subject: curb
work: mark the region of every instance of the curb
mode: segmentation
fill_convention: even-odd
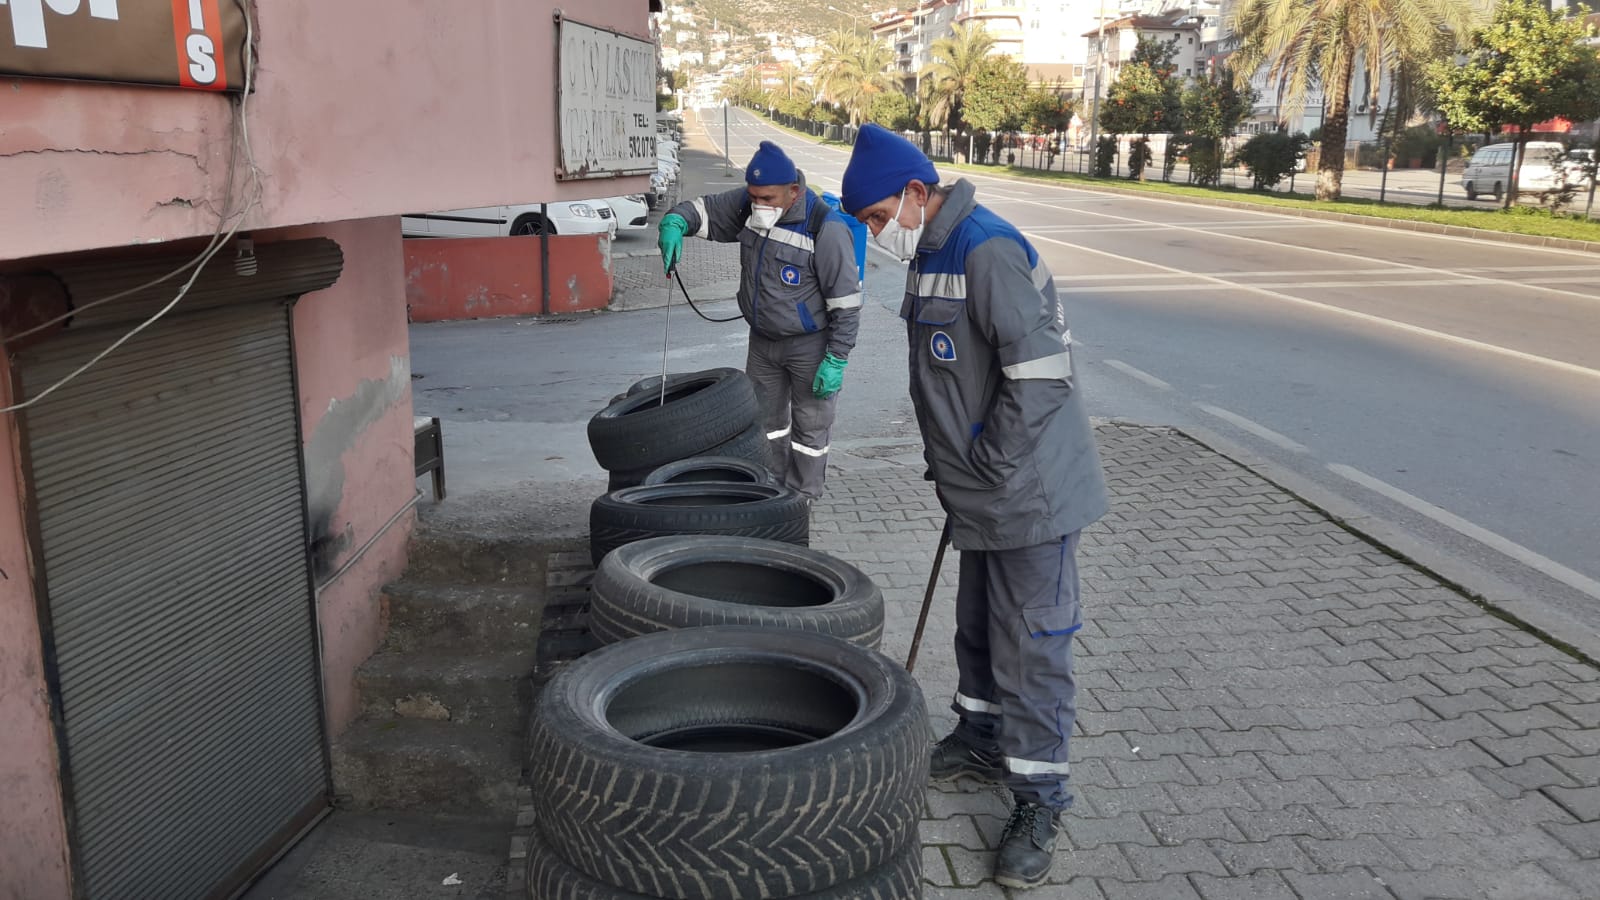
[[[1340,527],[1423,572],[1496,617],[1515,625],[1578,661],[1600,669],[1600,635],[1495,576],[1420,539],[1359,503],[1296,473],[1263,459],[1247,448],[1203,426],[1156,425],[1119,416],[1112,423],[1172,430],[1259,476],[1324,515]]]

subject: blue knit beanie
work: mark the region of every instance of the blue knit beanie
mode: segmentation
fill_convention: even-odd
[[[780,147],[769,141],[762,141],[747,167],[745,173],[747,185],[760,186],[787,185],[796,183],[798,179],[795,165]]]
[[[860,210],[899,192],[912,180],[918,180],[931,187],[938,183],[939,176],[931,161],[910,141],[876,124],[866,124],[858,133],[851,156],[842,179],[841,202],[845,212],[854,215]]]

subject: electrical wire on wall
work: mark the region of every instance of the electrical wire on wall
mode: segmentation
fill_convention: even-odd
[[[248,0],[234,0],[245,18],[244,71],[243,91],[234,103],[224,201],[216,230],[206,248],[188,262],[142,285],[82,304],[78,304],[69,312],[4,339],[0,344],[10,344],[60,323],[87,309],[115,301],[164,283],[192,269],[192,273],[169,302],[81,366],[26,401],[0,409],[0,413],[10,413],[29,408],[85,373],[127,342],[165,316],[186,296],[208,264],[236,235],[246,217],[260,204],[264,191],[260,170],[256,162],[249,136],[247,112],[253,84],[253,20]],[[248,199],[239,210],[233,212],[236,166],[241,144],[248,169]]]

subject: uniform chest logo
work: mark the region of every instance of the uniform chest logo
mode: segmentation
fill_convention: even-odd
[[[800,284],[800,273],[797,267],[793,265],[784,265],[780,271],[780,277],[784,284],[792,286],[796,286]]]
[[[931,352],[936,359],[946,362],[953,362],[957,360],[956,350],[953,341],[944,331],[934,332],[930,340]]]

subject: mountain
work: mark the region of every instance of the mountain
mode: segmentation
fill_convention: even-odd
[[[866,28],[870,25],[869,13],[895,7],[893,2],[874,3],[857,0],[666,0],[666,10],[681,8],[694,10],[697,16],[714,18],[720,26],[735,34],[747,34],[776,31],[810,34],[821,36],[838,29]],[[830,6],[856,14],[858,18],[831,10]]]

